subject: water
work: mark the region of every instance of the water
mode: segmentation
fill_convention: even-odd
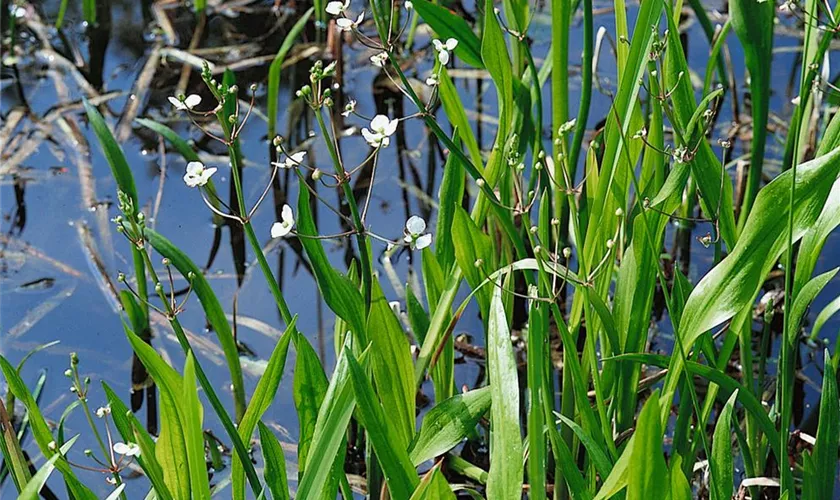
[[[47,374],[40,401],[46,418],[55,422],[74,397],[63,374],[71,352],[79,353],[82,374],[93,379],[90,404],[94,409],[105,402],[99,383],[103,380],[128,402],[132,358],[110,286],[119,271],[131,275],[130,249],[108,221],[116,215],[114,179],[78,105],[86,87],[102,85],[106,103],[100,108],[113,127],[130,104],[139,104],[139,116],[161,121],[194,139],[207,164],[220,168],[215,180],[225,198],[230,175],[220,145],[201,137],[166,101],[179,81],[182,65],[173,54],[166,57],[147,86],[133,87],[161,36],[153,26],[154,12],[149,2],[112,1],[111,34],[95,33],[89,44],[76,3],[71,1],[61,39],[52,28],[42,28],[50,44],[73,60],[93,61],[89,83],[62,68],[60,59],[28,31],[17,42],[24,49],[18,60],[19,80],[34,116],[23,116],[4,138],[0,205],[3,211],[0,263],[2,354],[15,364],[32,348],[56,340],[61,342],[30,358],[21,374],[31,386],[42,372]],[[183,185],[184,160],[174,152],[161,156],[158,137],[136,125],[120,140],[136,180],[140,201],[155,226],[200,265],[208,263],[218,233],[218,248],[207,275],[227,313],[237,304],[240,341],[256,355],[243,360],[247,393],[251,393],[275,340],[271,330],[284,326],[240,233],[227,227],[217,229],[197,192]],[[433,220],[441,169],[440,154],[421,123],[414,119],[401,125],[395,141],[381,154],[368,223],[376,233],[399,240],[405,220],[414,213]],[[282,284],[286,301],[329,372],[334,363],[332,314],[320,300],[310,274],[298,259],[299,248],[284,240],[272,243],[268,258]],[[241,59],[274,53],[291,24],[271,10],[271,2],[237,2],[233,12],[211,16],[202,48],[234,45],[223,53]],[[305,56],[283,70],[277,130],[294,144],[308,144],[308,163],[329,169],[328,153],[319,139],[308,141],[315,123],[290,96],[305,82],[312,57],[328,58],[313,45],[301,43],[288,57]],[[382,76],[368,64],[369,51],[356,45],[344,48],[343,92],[358,101],[357,111],[370,117],[379,112],[393,116],[413,113],[412,105],[399,99]],[[774,67],[780,69],[771,103],[779,133],[769,136],[767,173],[777,173],[785,122],[790,113],[788,82],[797,66],[798,37],[779,35]],[[255,114],[240,139],[246,162],[244,177],[246,197],[252,202],[258,198],[269,176],[265,122]],[[213,334],[207,331],[199,303],[192,297],[180,319],[187,330],[208,344],[199,357],[226,404],[232,409],[227,372]],[[495,135],[494,123],[480,113],[494,114],[495,95],[490,80],[469,74],[457,82],[481,143],[487,148]],[[298,423],[291,396],[292,354],[274,403],[264,417],[288,446],[287,461],[294,465]],[[706,273],[713,255],[695,239],[713,229],[700,224],[689,238],[667,237],[668,246],[687,248],[676,253],[693,282]],[[269,226],[277,219],[272,205],[296,199],[297,184],[281,174],[281,190],[271,194],[252,221],[263,244],[269,244]],[[799,408],[805,413],[818,396],[822,351],[806,349],[803,355],[804,394]],[[351,117],[339,146],[346,164],[357,165],[370,152],[356,129],[367,124]],[[690,65],[702,78],[709,48],[699,24],[690,21],[686,35]],[[87,463],[81,451],[95,446],[80,410],[66,419],[66,435],[83,434],[69,457],[78,463]],[[162,10],[172,24],[180,49],[188,46],[194,21],[190,10],[181,7]],[[4,69],[0,109],[8,125],[22,105],[11,70]],[[157,323],[153,345],[179,368],[183,363],[182,352],[163,323]],[[257,109],[265,111],[266,63],[236,72],[241,89],[253,82],[259,84]],[[534,54],[540,59],[549,47],[550,26],[548,12],[539,12],[533,21]],[[458,385],[472,385],[484,375],[479,362],[470,359],[456,367]],[[470,307],[454,333],[472,334],[477,344],[483,342],[476,308]],[[836,266],[840,235],[836,230],[824,250],[817,273]],[[402,281],[419,267],[419,258],[404,251],[393,262]],[[616,78],[611,54],[604,52],[598,67],[604,89],[612,89]],[[594,127],[609,111],[610,98],[594,93],[589,126]],[[317,215],[321,234],[344,231],[338,219],[322,206]],[[815,301],[809,319],[840,292],[840,282],[836,278]],[[352,254],[346,240],[324,244],[337,266]],[[78,472],[103,497],[110,488],[100,473]],[[742,55],[734,34],[729,42],[738,82],[743,83]],[[723,105],[715,134],[724,135],[733,122],[729,101]],[[657,348],[670,350],[668,318],[657,318],[661,339],[655,338]],[[36,9],[47,23],[54,21],[59,2],[49,0]],[[427,53],[409,73],[424,81],[431,56]],[[205,404],[206,427],[221,437],[225,434]],[[574,67],[570,105],[575,113],[580,82]],[[128,481],[129,497],[144,495],[145,481]],[[580,25],[575,23],[570,54],[581,53]],[[605,11],[594,19],[613,33],[612,13]],[[736,140],[732,158],[745,154],[749,140]],[[187,94],[202,88],[196,71],[191,72]],[[840,322],[834,320],[822,331],[833,341]],[[550,90],[543,89],[544,117],[550,117]],[[362,174],[353,180],[362,193],[367,181]],[[0,496],[12,495],[12,483],[5,481]],[[335,205],[335,192],[322,188],[320,192]],[[382,274],[387,298],[397,298]],[[417,38],[419,48],[429,43],[423,32]],[[260,36],[260,45],[248,46],[249,37]],[[374,252],[379,256],[385,247],[374,242]],[[30,437],[25,449],[38,453]],[[311,29],[303,38],[310,43],[315,35]],[[19,150],[29,152],[12,165]],[[219,60],[219,54],[206,53],[204,57]],[[744,114],[743,87],[738,92]],[[48,483],[58,492],[59,480]],[[233,33],[247,35],[234,41]],[[145,421],[145,408],[137,415]]]

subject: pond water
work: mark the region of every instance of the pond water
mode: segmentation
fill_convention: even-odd
[[[30,358],[21,374],[32,388],[43,375],[40,403],[48,420],[58,421],[65,407],[75,399],[63,374],[71,352],[79,353],[81,373],[92,378],[91,406],[95,408],[106,401],[98,383],[104,380],[128,402],[131,388],[132,351],[125,337],[114,294],[117,272],[132,273],[130,249],[108,220],[116,215],[114,180],[79,104],[82,97],[94,98],[117,133],[135,177],[140,201],[152,224],[200,265],[209,264],[207,275],[226,312],[238,314],[238,338],[252,353],[242,357],[249,395],[283,323],[241,232],[216,226],[198,194],[181,181],[186,163],[154,134],[131,122],[134,116],[163,122],[193,139],[206,164],[220,168],[215,182],[227,194],[229,171],[222,147],[200,135],[166,100],[185,81],[187,93],[202,91],[198,71],[183,72],[182,56],[190,44],[196,16],[180,2],[111,0],[111,29],[86,35],[78,2],[71,2],[60,34],[53,27],[60,1],[25,3],[26,15],[18,29],[16,67],[4,66],[1,93],[2,135],[0,257],[0,337],[2,355],[17,364],[35,346],[60,341]],[[413,213],[433,221],[442,166],[440,148],[419,120],[411,120],[400,126],[397,138],[380,157],[368,222],[373,231],[392,239],[400,239],[405,221]],[[268,1],[233,1],[210,16],[196,54],[220,66],[238,62],[237,79],[241,88],[258,84],[257,110],[264,112],[268,63],[297,15]],[[253,220],[292,312],[300,315],[297,325],[309,338],[329,373],[334,363],[332,315],[322,302],[293,242],[269,240],[269,227],[276,219],[275,206],[297,199],[297,183],[281,175],[279,189],[273,190]],[[326,35],[309,28],[289,55],[290,64],[282,70],[278,130],[292,144],[307,147],[309,164],[329,168],[329,157],[320,137],[309,140],[316,123],[292,95],[306,80],[313,60],[333,57],[313,41]],[[368,62],[371,52],[357,44],[343,46],[342,95],[357,100],[360,114],[408,115],[415,111]],[[777,133],[769,135],[767,174],[776,175],[790,109],[791,81],[797,81],[799,31],[779,29],[775,56],[771,124]],[[453,72],[480,142],[488,148],[494,136],[495,96],[490,79],[467,69]],[[241,136],[246,197],[256,200],[269,178],[269,148],[264,117],[255,113]],[[196,298],[190,298],[180,319],[200,346],[201,361],[226,404],[231,402],[227,370]],[[291,393],[292,354],[275,401],[264,417],[287,445],[287,461],[293,469],[298,424]],[[695,239],[713,229],[700,225],[666,240],[694,282],[711,266],[713,252]],[[818,397],[822,351],[805,349],[803,353],[803,389],[797,423],[807,418],[809,405]],[[358,130],[367,124],[357,118],[346,118],[340,146],[345,163],[355,166],[370,153]],[[703,78],[709,46],[699,23],[687,16],[685,40],[692,69]],[[155,324],[154,347],[180,368],[184,357],[164,321]],[[547,7],[537,13],[531,29],[535,55],[541,59],[549,47],[550,19]],[[81,412],[77,411],[66,420],[66,435],[83,434],[71,455],[84,464],[82,450],[94,444]],[[741,51],[733,33],[729,44],[737,80],[742,123],[748,123]],[[408,72],[423,81],[430,67],[429,34],[421,31],[416,42],[416,63]],[[456,369],[458,384],[474,385],[482,375],[481,362],[467,357]],[[419,269],[419,256],[404,252],[393,258],[396,274],[402,282]],[[455,333],[478,334],[472,339],[481,345],[481,323],[476,309],[468,309]],[[597,69],[603,88],[612,89],[616,78],[612,54],[605,50]],[[834,231],[816,272],[826,271],[838,263],[840,234]],[[610,97],[595,92],[588,126],[595,127],[608,114]],[[321,206],[317,222],[322,235],[342,232],[339,219]],[[730,95],[722,107],[715,135],[726,136],[735,119]],[[345,240],[325,244],[335,264],[348,260],[354,250]],[[613,32],[611,3],[596,2],[595,24]],[[836,278],[816,300],[809,318],[840,293],[840,282]],[[110,488],[100,474],[79,472],[103,497]],[[668,319],[656,318],[662,334],[657,349],[670,349]],[[571,37],[571,55],[582,52],[579,18]],[[576,111],[579,79],[573,56],[571,108]],[[222,438],[225,434],[205,404],[206,427]],[[130,499],[145,494],[141,481],[128,481]],[[736,140],[730,159],[748,152],[748,140]],[[835,319],[822,332],[833,342],[840,323]],[[4,481],[0,498],[13,495],[12,481]],[[336,192],[321,187],[321,194],[335,205]],[[363,195],[369,179],[361,175],[355,187]],[[544,116],[550,116],[550,90],[546,85]],[[389,301],[399,297],[383,280]],[[708,9],[723,9],[726,2],[710,2]],[[38,453],[30,438],[25,449]],[[145,405],[137,415],[145,422]],[[378,256],[385,246],[373,247]],[[147,63],[158,56],[161,64]]]

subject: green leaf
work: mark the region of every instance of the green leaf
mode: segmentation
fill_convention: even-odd
[[[459,43],[455,50],[455,54],[468,65],[478,69],[484,69],[481,53],[481,42],[464,19],[445,8],[425,0],[418,0],[413,3],[413,7],[428,25],[433,29],[440,39],[445,40],[450,38],[458,39]]]
[[[11,471],[11,475],[16,488],[19,492],[24,488],[31,478],[27,460],[25,458],[13,425],[5,408],[4,402],[0,399],[0,430],[2,433],[2,438],[0,438],[0,450],[5,461],[4,465]]]
[[[696,340],[706,331],[733,317],[753,301],[763,283],[764,278],[787,246],[787,227],[779,228],[778,220],[787,220],[789,212],[788,200],[793,171],[789,170],[781,174],[760,192],[744,230],[732,252],[699,281],[689,297],[679,327],[679,334],[686,349],[690,349]],[[826,155],[801,165],[797,169],[796,189],[793,209],[794,233],[791,239],[798,241],[820,214],[834,180],[840,172],[840,147]],[[682,368],[682,356],[672,356],[670,368],[666,378],[663,404],[670,406]]]
[[[365,371],[349,350],[345,346],[345,354],[347,358],[350,376],[356,397],[359,422],[364,426],[369,440],[373,447],[385,477],[392,498],[409,498],[419,482],[415,471],[405,447],[402,446],[397,428],[386,415],[385,410],[377,397]]]
[[[27,483],[18,497],[19,500],[38,500],[41,489],[42,489],[55,467],[56,461],[60,459],[62,455],[55,454],[37,471]],[[68,441],[65,445],[61,447],[62,454],[66,453],[80,436],[76,435]]]
[[[435,237],[435,252],[442,269],[450,269],[455,260],[454,253],[454,239],[451,231],[455,209],[460,206],[463,198],[465,185],[465,173],[456,155],[450,154],[447,158],[443,172],[443,176],[438,194],[439,202],[438,214]],[[459,134],[457,126],[453,133],[452,139],[454,143],[459,144]]]
[[[427,412],[423,419],[420,430],[413,441],[409,451],[411,462],[416,466],[443,454],[455,447],[474,431],[479,421],[491,406],[491,392],[489,387],[484,387],[453,396],[439,403]]]
[[[479,145],[471,127],[471,123],[468,118],[464,106],[457,89],[449,75],[445,67],[441,71],[439,82],[439,91],[440,99],[447,117],[454,128],[457,128],[460,132],[461,138],[469,153],[471,161],[480,168],[483,163]]]
[[[238,350],[229,324],[219,301],[202,272],[190,258],[161,234],[147,227],[144,233],[149,242],[159,254],[169,259],[174,267],[185,277],[193,276],[191,283],[193,291],[199,299],[207,319],[216,335],[224,353],[234,390],[234,399],[236,406],[237,421],[241,419],[245,406],[245,396],[244,383]]]
[[[296,498],[323,498],[326,483],[335,462],[339,449],[343,449],[345,432],[356,404],[353,388],[350,378],[346,349],[350,344],[352,337],[348,336],[345,343],[345,348],[339,351],[339,357],[323,402],[318,413],[311,449],[318,450],[318,453],[311,454],[307,461],[306,468],[299,483]],[[360,356],[360,362],[366,362],[368,350]],[[334,471],[339,475],[344,471]]]
[[[34,398],[13,366],[4,357],[0,355],[0,367],[11,392],[25,407],[28,413],[33,436],[42,454],[48,459],[57,454],[57,450],[51,449],[50,445],[54,440],[49,428]],[[79,481],[68,463],[65,459],[61,458],[54,462],[56,468],[61,472],[70,491],[76,499],[85,500],[96,500],[96,495]]]
[[[319,239],[314,238],[318,234],[312,214],[310,204],[310,195],[308,189],[301,184],[307,181],[301,177],[298,201],[298,213],[297,230],[302,236],[299,240],[304,249],[312,268],[320,292],[324,300],[330,309],[349,324],[354,333],[359,336],[359,343],[364,346],[366,333],[365,316],[365,305],[362,296],[357,287],[344,275],[335,270],[330,263]]]
[[[825,273],[818,275],[805,284],[800,291],[796,295],[791,309],[789,321],[790,330],[787,334],[788,342],[793,343],[795,342],[800,328],[800,324],[810,304],[822,290],[835,276],[840,268],[836,268]]]
[[[562,414],[557,414],[557,417],[566,425],[570,427],[586,449],[589,457],[599,474],[603,477],[607,477],[614,466],[607,452],[596,438],[592,436],[577,423]]]
[[[411,496],[410,500],[439,500],[450,499],[455,500],[455,496],[449,484],[440,469],[440,464],[436,464],[432,469],[427,472],[421,480],[419,485]]]
[[[287,478],[285,457],[284,452],[278,440],[271,430],[259,420],[258,426],[263,457],[265,464],[265,471],[264,476],[268,487],[274,500],[287,500],[290,498]]]
[[[162,468],[165,483],[174,496],[178,500],[191,498],[189,460],[186,442],[186,430],[181,413],[183,393],[183,381],[176,371],[166,363],[154,349],[126,328],[126,334],[133,349],[159,388],[160,432],[155,448],[156,457]]]
[[[825,355],[825,371],[823,375],[822,393],[820,397],[819,422],[817,431],[816,440],[811,458],[814,465],[814,474],[810,477],[806,476],[803,482],[803,499],[812,500],[832,498],[834,493],[834,487],[837,468],[837,450],[840,439],[840,403],[838,399],[838,392],[836,374],[827,349]]]
[[[485,281],[485,271],[476,267],[476,263],[479,259],[484,262],[484,266],[491,266],[493,247],[490,238],[479,229],[464,209],[459,206],[455,208],[452,229],[453,240],[459,242],[455,247],[455,254],[456,260],[469,285],[475,290]],[[487,318],[488,314],[491,294],[489,289],[482,287],[474,293],[483,318]]]
[[[488,498],[520,498],[521,494],[524,469],[519,417],[519,382],[508,323],[501,295],[501,287],[494,287],[487,330],[487,366],[492,400],[490,426],[490,466],[487,487]]]
[[[265,371],[257,384],[250,402],[242,419],[239,424],[238,431],[244,443],[249,443],[257,424],[274,399],[284,372],[290,342],[297,318],[296,315],[287,326],[286,330],[277,343],[268,361]],[[245,498],[245,473],[240,460],[235,455],[232,460],[232,482],[233,498]]]
[[[159,134],[172,144],[187,162],[201,161],[198,155],[189,143],[173,130],[169,127],[159,122],[138,117],[135,121],[139,124]]]
[[[154,488],[156,496],[162,500],[167,500],[173,498],[165,483],[162,469],[156,458],[155,442],[145,429],[137,418],[122,401],[107,383],[103,381],[102,386],[111,409],[111,417],[124,442],[135,442],[141,448],[141,455],[135,458]]]
[[[113,136],[104,119],[95,106],[84,98],[83,102],[87,115],[89,121],[98,139],[102,151],[111,169],[113,176],[117,183],[118,189],[130,197],[134,203],[136,208],[139,209],[137,193],[132,173],[120,146]]]
[[[484,9],[487,14],[484,18],[483,34],[481,42],[481,57],[496,86],[499,105],[499,119],[500,123],[498,137],[503,141],[507,140],[507,129],[513,109],[513,73],[509,55],[503,32],[496,15],[491,15],[494,11],[493,0],[485,0]]]
[[[329,382],[319,359],[309,342],[304,336],[296,332],[293,338],[297,352],[293,384],[293,397],[299,420],[300,433],[298,441],[298,466],[301,473],[306,470],[310,446],[313,438],[319,410],[328,388]]]
[[[181,405],[185,447],[187,452],[188,466],[193,500],[200,499],[209,499],[210,495],[202,426],[203,420],[203,409],[199,400],[195,371],[195,361],[192,351],[187,356],[183,376]]]
[[[737,389],[732,394],[720,412],[715,426],[712,444],[712,456],[709,462],[712,475],[711,487],[718,500],[731,500],[734,482],[732,449],[731,442],[731,421],[734,405],[738,395]]]
[[[368,323],[368,330],[372,344],[372,367],[378,395],[384,405],[389,411],[389,420],[394,426],[400,441],[394,444],[406,450],[415,432],[415,412],[416,388],[414,384],[413,362],[407,337],[383,293],[378,281],[374,281]]]
[[[276,131],[276,125],[278,101],[278,96],[280,88],[280,72],[286,56],[294,44],[297,38],[304,29],[314,11],[314,7],[311,7],[301,16],[287,33],[285,38],[273,60],[269,68],[267,94],[268,137],[270,141],[274,138]]]

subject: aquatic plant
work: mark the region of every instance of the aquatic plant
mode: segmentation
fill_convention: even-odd
[[[112,222],[131,252],[134,276],[118,275],[125,338],[157,389],[160,429],[148,430],[107,383],[101,389],[107,404],[94,411],[88,401],[96,387],[79,372],[80,359],[73,354],[66,374],[77,398],[64,413],[81,408],[99,450],[85,450],[86,464],[67,455],[77,437],[66,438],[62,420],[52,429],[19,373],[21,368],[0,357],[10,396],[0,407],[1,449],[8,473],[23,498],[34,498],[57,469],[73,498],[95,498],[78,471],[101,472],[114,487],[108,498],[125,497],[127,467],[139,467],[154,498],[210,498],[229,484],[233,498],[352,498],[361,491],[373,498],[694,498],[761,498],[830,498],[835,490],[840,427],[836,353],[824,348],[817,335],[840,304],[832,300],[809,330],[805,320],[809,307],[839,269],[813,276],[825,242],[840,223],[840,119],[818,106],[824,93],[836,90],[819,69],[840,24],[822,2],[758,2],[730,0],[731,21],[711,33],[704,85],[694,82],[680,38],[682,1],[646,0],[636,7],[614,1],[614,34],[593,34],[593,2],[550,1],[551,50],[541,62],[534,55],[529,30],[540,9],[527,0],[479,3],[473,23],[442,2],[351,2],[316,2],[291,28],[270,66],[266,101],[270,175],[265,184],[246,190],[240,133],[255,125],[257,86],[241,89],[230,69],[218,76],[206,62],[201,70],[202,90],[167,97],[172,111],[188,119],[192,130],[224,150],[228,165],[203,162],[188,140],[161,122],[137,119],[178,153],[190,195],[220,223],[242,231],[284,325],[253,392],[246,389],[240,343],[203,268],[151,226],[138,198],[133,169],[97,104],[84,100],[84,112],[116,180],[117,207]],[[313,17],[369,51],[364,56],[411,110],[370,116],[337,82],[342,63],[318,51],[294,96],[317,127],[314,137],[327,150],[329,162],[315,162],[311,143],[277,135],[279,75],[287,54]],[[420,123],[446,159],[433,220],[416,214],[399,221],[403,235],[379,234],[371,221],[373,195],[384,152],[409,123]],[[795,118],[788,132],[783,170],[763,186],[775,15],[796,16],[805,28]],[[296,319],[311,312],[292,310],[265,255],[267,242],[297,247],[334,319],[336,365],[329,375]],[[720,137],[716,125],[723,102],[738,90],[729,86],[720,54],[731,26],[741,44],[750,78],[752,129],[748,174],[735,188],[727,170],[732,136]],[[488,148],[471,126],[466,110],[474,108],[454,83],[456,61],[476,70],[496,92],[495,136]],[[209,381],[203,357],[178,317],[195,294],[223,356],[231,387],[230,395]],[[813,431],[792,425],[798,359],[806,349],[823,360],[822,394]],[[296,477],[287,476],[286,454],[274,430],[263,421],[282,383],[291,383],[299,424]],[[672,226],[709,226],[699,241],[712,263],[693,283],[664,241]],[[163,319],[183,350],[184,366],[174,366],[151,346],[151,315]],[[456,347],[480,352],[483,373],[472,388],[455,389]],[[614,87],[602,87],[595,75],[606,36],[612,36],[617,75]],[[338,145],[345,118],[367,153],[358,165],[346,162]],[[481,317],[476,345],[464,346],[455,331],[468,311]],[[46,461],[37,471],[23,453],[20,430],[29,428]],[[423,271],[402,282],[391,260],[414,251]],[[570,66],[582,65],[582,88],[577,116],[570,107]],[[330,259],[324,242],[347,241],[353,256],[344,267]],[[317,207],[335,212],[343,230],[331,235],[318,228]],[[580,16],[584,24],[581,59],[570,53],[570,26]],[[611,106],[595,128],[589,110],[594,88]],[[278,221],[255,228],[254,215],[274,201]],[[662,321],[673,341],[652,348],[651,333]],[[289,203],[268,197],[284,173]],[[219,422],[226,434],[211,438],[202,427],[208,418]],[[777,351],[771,349],[774,318],[783,317]],[[282,380],[290,350],[295,354],[293,381]],[[15,398],[25,406],[25,419],[13,426]],[[770,274],[784,277],[776,293],[767,293]],[[85,17],[95,23],[97,2],[85,2]],[[689,2],[702,23],[711,25],[699,2]],[[360,468],[363,481],[350,483],[349,466]],[[225,202],[218,186],[229,181],[233,195]],[[339,192],[340,206],[331,205],[323,190]],[[230,447],[229,468],[219,453],[220,442]],[[208,16],[205,2],[195,2],[195,15]],[[224,481],[207,475],[228,468]],[[418,393],[434,402],[420,409]],[[409,64],[425,57],[427,70]],[[188,287],[176,296],[177,281]]]

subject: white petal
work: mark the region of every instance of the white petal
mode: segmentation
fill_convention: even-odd
[[[452,51],[456,48],[458,44],[458,40],[454,38],[450,38],[446,40],[445,46],[448,51]]]
[[[300,164],[303,160],[306,155],[306,151],[301,151],[290,156],[286,163],[288,166],[291,162],[291,166],[296,166]]]
[[[370,124],[372,130],[378,133],[382,133],[388,125],[390,120],[386,115],[378,114],[372,119]]]
[[[441,41],[437,39],[433,39],[432,41],[433,47],[434,45],[435,50],[439,51],[443,50],[444,46],[444,45]]]
[[[194,108],[196,106],[201,103],[201,98],[200,96],[196,94],[192,94],[185,99],[185,105],[190,109]]]
[[[414,240],[414,239],[413,235],[408,234],[404,236],[403,241],[409,244],[413,244]]]
[[[169,102],[177,109],[182,110],[186,109],[186,105],[178,99],[175,97],[169,96],[171,97],[168,97]]]
[[[409,1],[404,2],[404,6],[406,9],[407,10],[412,10],[413,8],[413,2]]]
[[[294,214],[292,208],[288,204],[284,204],[281,212],[281,216],[283,223],[288,225],[289,227],[293,226],[295,222],[294,218]]]
[[[385,148],[389,146],[390,142],[390,139],[387,137],[382,137],[380,141],[379,145],[381,148]]]
[[[336,20],[336,24],[339,29],[343,31],[350,31],[354,26],[354,24],[352,20],[345,18],[340,18]]]
[[[432,239],[432,234],[425,234],[416,239],[415,246],[416,250],[421,250],[431,245]]]
[[[398,119],[394,119],[389,121],[385,128],[384,133],[386,136],[390,136],[394,134],[398,125]]]
[[[431,76],[426,79],[426,84],[429,86],[434,86],[438,84],[438,83],[437,79],[433,76]]]
[[[271,238],[280,238],[286,236],[290,232],[292,228],[290,225],[286,225],[280,222],[275,222],[271,227]]]
[[[366,128],[362,128],[362,134],[366,141],[371,145],[375,147],[381,143],[383,138],[381,134],[375,133]]]
[[[113,444],[113,451],[121,455],[126,455],[129,451],[129,447],[126,443],[118,442]]]
[[[447,65],[450,59],[450,56],[448,51],[444,50],[439,52],[438,56],[438,60],[439,60],[441,65]]]
[[[362,11],[357,18],[355,22],[355,26],[356,25],[362,24],[362,23],[364,19],[364,11]]]
[[[424,219],[418,216],[411,216],[407,221],[405,226],[407,231],[411,234],[416,235],[420,235],[425,231],[426,227],[426,223]]]
[[[345,4],[339,1],[332,1],[327,4],[326,8],[326,12],[332,15],[338,15],[345,9]]]
[[[186,173],[193,175],[200,175],[204,168],[203,163],[196,161],[192,161],[187,164],[186,169]]]
[[[203,186],[209,181],[210,177],[218,170],[215,168],[210,168],[206,169],[201,173],[199,183]]]

